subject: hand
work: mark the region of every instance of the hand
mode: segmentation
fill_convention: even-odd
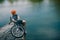
[[[14,21],[11,22],[18,22],[14,20]]]
[[[18,22],[16,20],[12,19],[13,22]]]

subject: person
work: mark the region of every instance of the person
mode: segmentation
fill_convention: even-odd
[[[11,12],[12,16],[10,18],[10,24],[12,22],[16,23],[18,25],[19,24],[23,24],[21,25],[25,26],[26,22],[25,20],[21,20],[21,18],[16,14],[16,10],[14,9],[12,9]],[[18,22],[19,23],[17,23],[17,22]]]
[[[12,21],[13,22],[17,25],[23,24],[21,25],[25,26],[26,25],[26,21],[25,20],[21,20],[21,18],[16,14],[16,10],[14,9],[12,9],[11,11],[12,17],[11,15],[9,25]],[[25,31],[25,28],[24,29]],[[26,35],[26,32],[25,33]]]

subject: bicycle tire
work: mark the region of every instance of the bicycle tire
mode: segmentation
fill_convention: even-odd
[[[24,33],[24,28],[20,26],[18,28],[17,25],[13,26],[11,29],[11,33],[14,37],[19,38],[23,37]],[[17,34],[13,33],[16,32],[17,28],[19,32]],[[19,35],[20,35],[20,36],[19,37]]]

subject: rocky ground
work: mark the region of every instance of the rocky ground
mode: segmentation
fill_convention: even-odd
[[[15,38],[17,37],[12,36],[11,31],[11,27],[14,25],[7,25],[1,28],[0,29],[0,40],[24,40],[24,37],[20,38]]]

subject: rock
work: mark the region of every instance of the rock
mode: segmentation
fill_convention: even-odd
[[[14,37],[11,33],[11,28],[14,26],[12,25],[7,25],[3,27],[0,29],[0,40],[24,40],[24,35],[22,38],[18,38]]]

